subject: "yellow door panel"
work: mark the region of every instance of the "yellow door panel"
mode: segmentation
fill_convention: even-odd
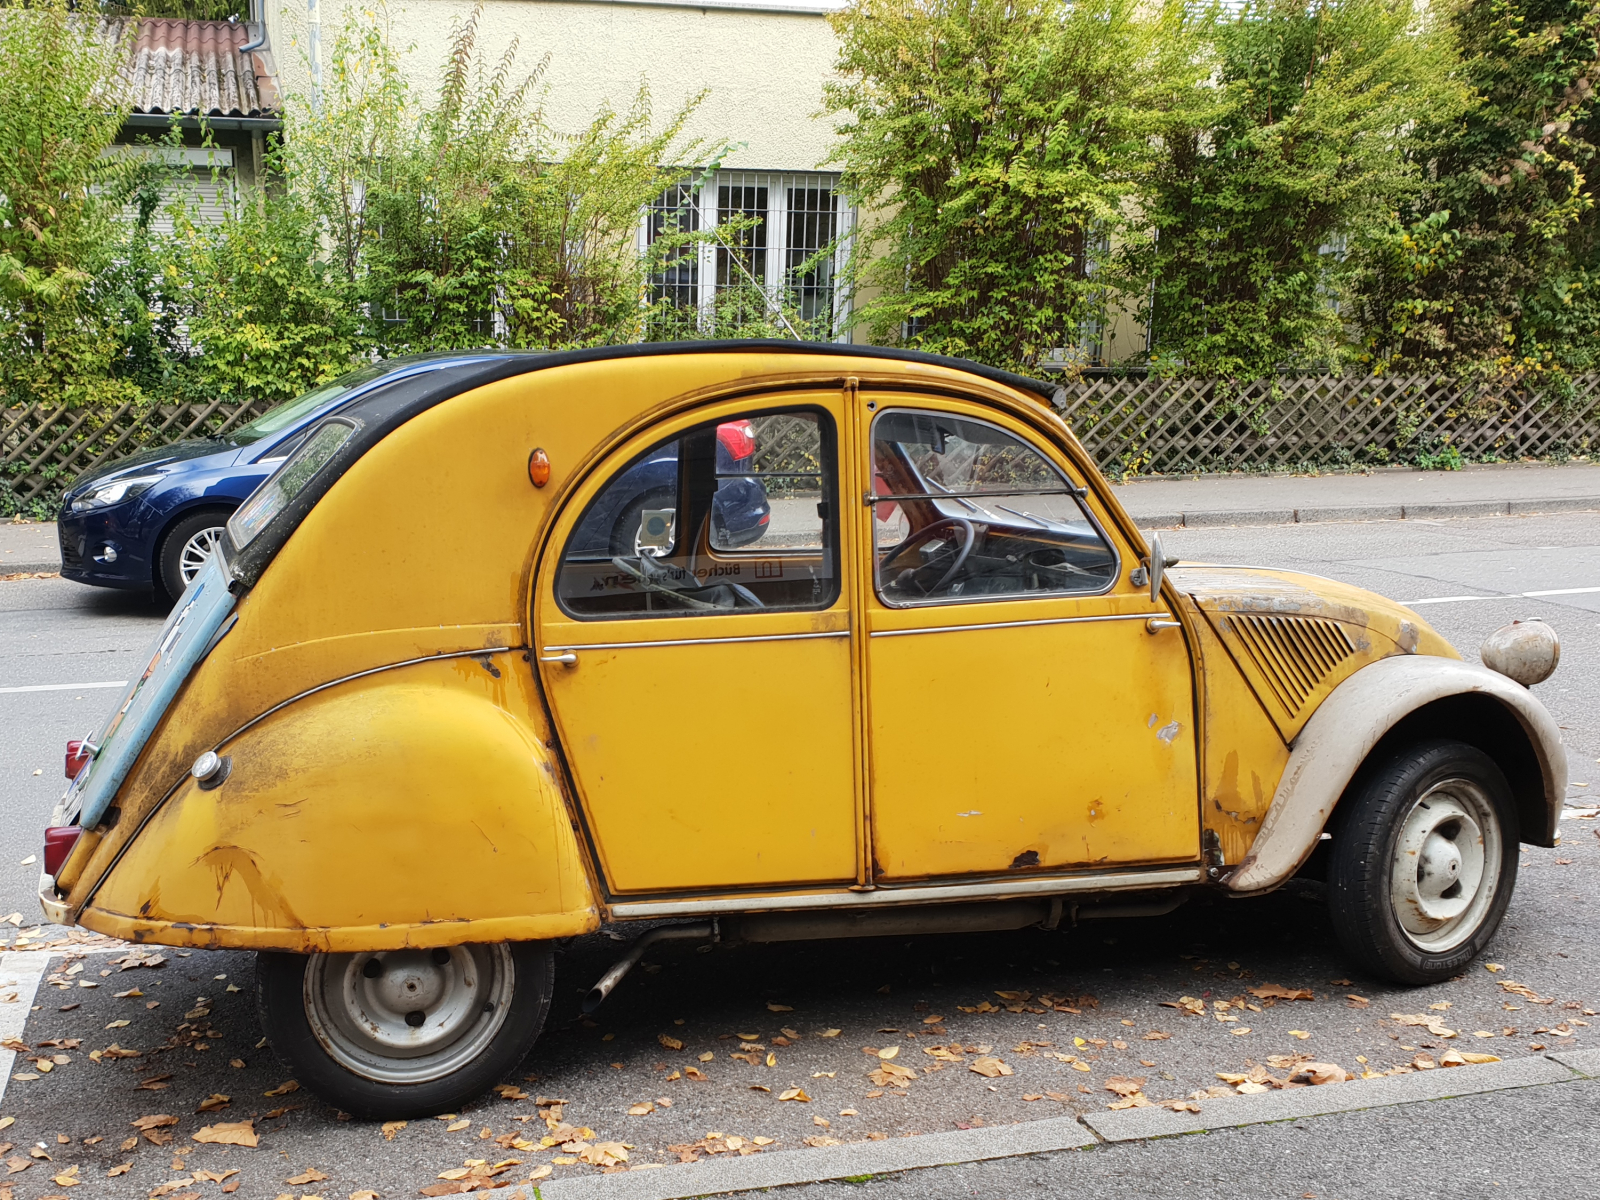
[[[606,886],[614,894],[856,881],[858,860],[857,746],[848,583],[837,541],[836,450],[844,398],[835,392],[772,396],[714,405],[658,426],[604,460],[565,505],[545,551],[535,619],[542,676]]]
[[[863,489],[884,500],[859,507],[860,566],[871,578],[866,602],[872,856],[876,878],[885,881],[1196,860],[1199,850],[1194,703],[1190,655],[1181,630],[1148,625],[1171,614],[1129,579],[1139,560],[1114,532],[1093,497],[1073,495],[1081,476],[1062,452],[1036,431],[972,404],[950,399],[865,394],[862,399]]]
[[[874,848],[877,870],[886,878],[1004,872],[1022,868],[1088,867],[1133,862],[1194,859],[1198,842],[1193,788],[1194,736],[1187,658],[1182,640],[1171,632],[1152,637],[1142,619],[972,629],[871,639]]]

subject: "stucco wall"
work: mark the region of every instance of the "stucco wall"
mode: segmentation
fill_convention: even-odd
[[[788,5],[776,0],[777,11],[604,0],[485,0],[479,46],[496,58],[513,37],[520,38],[519,63],[531,69],[548,50],[546,111],[554,128],[570,132],[585,127],[606,101],[620,110],[630,104],[642,78],[648,82],[657,119],[665,119],[702,88],[709,90],[687,131],[714,144],[743,143],[725,157],[725,166],[739,169],[806,171],[820,168],[832,150],[832,119],[820,115],[823,84],[832,74],[837,44],[823,12],[837,1]],[[471,15],[473,0],[396,0],[387,7],[396,47],[412,46],[407,59],[417,86],[432,90],[447,49],[452,22]],[[305,4],[267,1],[271,39],[283,92],[305,92],[309,85]],[[344,0],[321,0],[322,62],[326,71],[335,37],[349,4]]]

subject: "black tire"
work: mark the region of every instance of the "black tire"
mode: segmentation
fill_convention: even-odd
[[[1328,868],[1327,893],[1332,922],[1343,948],[1370,974],[1404,984],[1423,985],[1441,982],[1459,973],[1488,945],[1504,915],[1516,881],[1520,833],[1509,787],[1499,767],[1483,751],[1459,742],[1440,740],[1413,745],[1363,771],[1339,805]],[[1478,883],[1468,886],[1475,869]]]
[[[259,952],[256,969],[258,1007],[262,1025],[272,1049],[295,1079],[332,1106],[365,1119],[391,1119],[433,1115],[462,1108],[515,1070],[532,1048],[543,1029],[553,990],[553,954],[546,943],[522,942],[486,947],[452,947],[445,951],[401,951],[356,955],[300,955],[276,952]],[[338,1055],[338,1035],[325,1042],[315,1031],[310,1011],[308,971],[344,970],[348,960],[360,966],[363,959],[391,960],[397,955],[495,953],[504,950],[512,968],[508,996],[502,1000],[503,1016],[484,1006],[482,1044],[473,1048],[471,1031],[459,1036],[456,1043],[466,1042],[470,1057],[455,1063],[447,1073],[413,1082],[395,1082],[366,1075]],[[386,1061],[402,1069],[422,1060],[397,1056]]]
[[[610,552],[613,556],[632,557],[637,553],[636,540],[643,511],[647,508],[655,509],[673,507],[674,499],[672,490],[667,488],[655,488],[640,494],[626,505],[614,522],[609,541]]]
[[[234,509],[223,507],[208,507],[186,513],[169,527],[162,536],[156,555],[156,587],[170,600],[175,602],[185,589],[182,558],[184,547],[197,535],[207,530],[224,528]]]

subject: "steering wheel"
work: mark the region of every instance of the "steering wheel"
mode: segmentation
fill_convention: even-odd
[[[908,570],[909,578],[922,588],[922,595],[927,596],[940,591],[957,575],[965,563],[975,543],[976,533],[973,523],[965,518],[955,517],[946,517],[932,523],[913,533],[889,554],[883,564],[885,568],[911,549],[927,541],[945,528],[959,528],[962,534],[963,543],[956,555],[953,563],[933,587],[923,587],[917,577],[918,569]],[[903,575],[894,581],[899,584]]]

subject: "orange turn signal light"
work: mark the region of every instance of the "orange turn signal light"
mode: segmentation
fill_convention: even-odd
[[[551,470],[550,460],[545,450],[541,448],[535,448],[530,455],[528,463],[528,471],[529,477],[534,487],[541,488],[547,484],[550,478]]]

